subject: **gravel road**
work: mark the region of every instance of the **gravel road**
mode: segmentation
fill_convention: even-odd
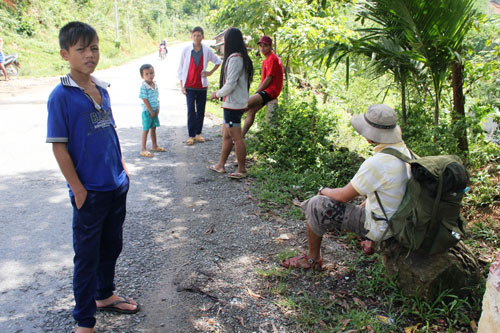
[[[124,248],[117,266],[117,293],[132,297],[141,303],[143,310],[135,316],[97,314],[99,332],[294,332],[290,320],[280,315],[272,299],[260,295],[264,286],[256,271],[273,267],[281,245],[275,240],[284,232],[303,230],[302,221],[286,221],[280,218],[262,218],[256,202],[248,192],[251,180],[232,180],[207,168],[219,158],[221,120],[206,117],[203,135],[208,142],[191,146],[184,145],[187,137],[185,99],[177,85],[176,68],[182,44],[170,48],[167,60],[161,61],[154,54],[118,67],[96,72],[96,76],[111,83],[110,94],[124,156],[130,172],[131,182],[124,233]],[[53,157],[50,145],[45,143],[46,127],[46,99],[58,78],[0,81],[0,141],[2,156],[0,170],[0,332],[69,332],[75,327],[71,314],[73,303],[72,283],[71,209],[64,182]],[[141,81],[138,71],[140,65],[147,62],[154,64],[160,89],[161,107],[158,142],[168,150],[149,159],[139,157],[141,130],[139,88]],[[293,237],[286,246],[304,242]]]

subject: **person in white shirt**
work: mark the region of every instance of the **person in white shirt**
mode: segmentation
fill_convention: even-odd
[[[344,188],[321,188],[317,195],[303,202],[302,206],[307,219],[308,253],[281,261],[281,266],[317,270],[321,269],[322,261],[320,252],[322,237],[325,232],[336,230],[346,230],[354,232],[367,240],[361,243],[366,254],[373,253],[373,242],[392,237],[392,235],[384,218],[384,214],[377,201],[375,191],[379,196],[386,213],[389,218],[395,213],[400,204],[406,189],[406,184],[410,177],[410,170],[408,165],[394,156],[379,152],[386,147],[395,148],[411,158],[410,153],[403,142],[400,128],[397,124],[397,116],[395,111],[387,105],[381,104],[375,104],[368,107],[364,115],[356,115],[351,118],[351,124],[357,132],[366,138],[369,143],[374,145],[374,154],[363,163],[351,181]],[[367,200],[361,205],[350,204],[349,201],[360,195],[367,195]]]
[[[197,142],[203,142],[205,141],[201,134],[203,125],[207,95],[208,81],[207,77],[213,74],[221,64],[221,61],[210,48],[202,44],[204,33],[202,27],[195,27],[192,31],[192,37],[193,43],[185,48],[182,53],[178,69],[178,78],[180,82],[182,93],[186,95],[188,113],[187,116],[188,137],[186,144],[191,145]],[[209,61],[215,64],[211,71],[207,71],[207,66]]]

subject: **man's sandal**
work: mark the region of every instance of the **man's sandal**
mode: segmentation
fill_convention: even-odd
[[[322,268],[322,261],[321,259],[315,260],[308,258],[306,254],[304,252],[304,254],[294,257],[283,260],[280,264],[282,266],[286,268],[292,267],[293,268],[299,268],[307,270],[310,269],[317,271],[320,271]]]
[[[117,305],[122,304],[132,304],[129,299],[125,297],[119,296],[122,300],[118,300],[111,303],[106,306],[101,307],[97,307],[97,310],[100,311],[113,312],[123,314],[134,314],[140,311],[140,306],[137,302],[136,307],[136,309],[132,310],[118,308]]]

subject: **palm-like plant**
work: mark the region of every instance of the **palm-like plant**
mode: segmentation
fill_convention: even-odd
[[[429,71],[433,81],[435,96],[434,122],[437,126],[439,119],[439,105],[443,85],[452,66],[455,61],[460,61],[459,51],[465,36],[471,28],[476,12],[474,8],[474,0],[439,0],[435,1],[419,0],[376,0],[377,3],[382,3],[386,10],[392,11],[398,19],[397,24],[402,30],[412,52],[410,55],[416,60],[422,62]]]
[[[349,45],[335,43],[328,45],[317,54],[325,56],[327,66],[337,62],[343,58],[348,58],[349,53],[364,54],[376,59],[374,63],[381,68],[391,71],[397,81],[401,83],[402,99],[402,114],[404,123],[406,119],[405,96],[405,86],[410,75],[420,75],[422,67],[426,68],[432,78],[434,90],[434,123],[437,128],[439,120],[439,106],[443,85],[454,62],[461,61],[459,51],[465,36],[469,31],[475,17],[474,0],[366,0],[360,3],[360,9],[358,15],[362,23],[371,22],[371,26],[357,30],[363,36],[358,39],[352,39]],[[459,89],[462,83],[458,81],[453,84],[454,89]],[[455,103],[462,103],[463,110],[464,99],[458,98]]]

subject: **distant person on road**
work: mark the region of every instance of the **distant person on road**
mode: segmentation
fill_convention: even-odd
[[[6,69],[4,65],[4,55],[2,49],[3,51],[3,40],[0,36],[0,68],[3,72],[4,73],[5,81],[9,81]]]
[[[259,49],[261,53],[265,58],[262,64],[262,78],[255,94],[250,97],[248,101],[248,111],[242,131],[243,138],[254,123],[256,113],[270,102],[276,100],[282,91],[283,81],[283,66],[281,60],[272,50],[272,40],[269,36],[263,35],[258,42]],[[269,120],[269,108],[266,111],[266,120]]]
[[[182,93],[186,95],[187,107],[187,124],[189,137],[186,142],[187,145],[192,145],[196,142],[203,142],[206,140],[201,136],[203,125],[205,112],[206,98],[207,100],[208,77],[214,73],[220,65],[221,61],[210,48],[202,44],[204,33],[202,27],[194,27],[191,33],[193,43],[185,48],[182,53],[178,70],[178,78],[180,82]],[[211,71],[207,71],[207,66],[209,61],[215,64]]]
[[[164,51],[166,56],[167,52],[168,54],[167,43],[166,39],[164,39],[160,42],[159,49],[159,57],[162,58],[162,52]]]
[[[160,112],[160,107],[158,87],[154,80],[155,74],[153,66],[149,64],[145,64],[140,67],[141,76],[144,80],[141,86],[139,96],[142,100],[143,111],[142,114],[142,123],[143,129],[141,143],[141,150],[140,155],[144,157],[153,157],[152,153],[148,151],[146,147],[148,134],[150,132],[152,145],[151,150],[158,152],[166,152],[165,148],[158,146],[157,142],[156,129],[160,124],[158,116]]]
[[[53,90],[48,99],[47,143],[52,143],[54,155],[63,175],[67,181],[71,203],[73,207],[73,233],[74,263],[73,288],[76,305],[73,311],[73,315],[78,324],[76,333],[94,332],[96,310],[130,314],[138,312],[140,308],[138,304],[130,298],[117,296],[113,291],[115,290],[114,279],[116,261],[122,249],[122,228],[126,213],[126,201],[129,184],[128,172],[124,163],[112,113],[109,96],[107,90],[108,84],[91,76],[98,64],[100,56],[98,35],[92,27],[82,22],[70,22],[61,28],[59,33],[60,53],[63,59],[69,63],[70,71]]]
[[[233,173],[227,174],[231,178],[242,178],[247,177],[247,171],[245,166],[246,150],[245,144],[241,134],[241,118],[246,109],[249,95],[249,89],[253,76],[253,64],[247,53],[246,46],[241,31],[236,28],[229,28],[224,35],[224,59],[220,76],[219,90],[211,94],[212,99],[222,98],[222,106],[224,114],[224,122],[222,126],[222,147],[219,162],[215,165],[209,166],[210,169],[219,173],[225,173],[225,164],[234,144],[238,163],[238,169]]]

